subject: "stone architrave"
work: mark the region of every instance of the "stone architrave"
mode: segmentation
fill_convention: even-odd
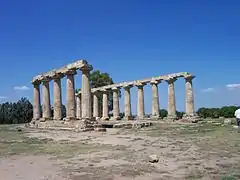
[[[185,80],[186,96],[185,94],[186,102],[186,114],[183,115],[183,119],[185,119],[192,122],[196,122],[200,119],[199,118],[195,112],[194,107],[194,97],[192,81],[195,77],[196,76],[189,75],[184,77],[185,79]]]
[[[76,75],[76,70],[70,70],[65,73],[65,74],[67,77],[67,87],[66,87],[67,89],[66,94],[67,98],[65,99],[67,99],[66,116],[66,120],[68,121],[72,120],[76,120],[76,109],[75,92],[75,86],[74,75]]]
[[[122,119],[120,117],[120,113],[119,98],[119,94],[120,88],[116,87],[114,87],[112,88],[113,94],[113,115],[112,120],[118,120]]]
[[[144,99],[144,91],[143,87],[147,84],[145,83],[139,82],[141,83],[139,83],[136,85],[138,89],[138,95],[137,114],[139,120],[141,120],[145,118],[145,114]]]
[[[109,91],[105,90],[100,91],[103,93],[102,108],[103,108],[102,111],[102,120],[109,120],[108,111],[108,92]]]
[[[152,80],[150,83],[152,87],[152,113],[151,118],[154,119],[159,119],[160,117],[160,112],[159,114],[160,107],[159,103],[159,99],[158,84],[162,81],[158,80]]]
[[[82,117],[81,106],[81,93],[77,95],[76,98],[76,116],[79,121]]]
[[[99,92],[97,91],[95,92],[93,92],[93,117],[97,119],[99,118],[99,96],[98,98]]]
[[[168,84],[168,117],[166,118],[173,120],[177,119],[176,111],[176,107],[175,92],[174,82],[178,79],[176,78],[168,78],[170,79],[166,80]]]
[[[90,76],[90,72],[93,68],[91,67],[93,66],[87,65],[79,69],[82,71],[82,85],[81,89],[82,99],[82,118],[83,120],[87,119],[91,120],[92,119],[91,96],[91,90],[89,76]]]
[[[33,81],[34,90],[33,105],[33,120],[39,120],[41,117],[40,106],[41,108],[40,92],[40,86],[41,82],[39,81],[35,81],[34,83]]]
[[[49,83],[51,79],[46,77],[44,77],[42,81],[42,98],[43,98],[42,100],[43,104],[42,109],[43,113],[41,121],[43,121],[50,120],[51,118],[51,109],[50,98]]]
[[[54,101],[53,99],[54,103],[54,112],[53,116],[54,115],[53,119],[56,120],[61,120],[62,118],[62,99],[61,84],[61,80],[64,76],[63,74],[59,73],[60,74],[56,74],[53,78],[54,82]]]
[[[134,86],[130,85],[126,85],[128,86],[124,86],[125,94],[124,107],[125,105],[125,114],[124,119],[127,120],[133,120],[131,108],[131,94],[130,89]]]

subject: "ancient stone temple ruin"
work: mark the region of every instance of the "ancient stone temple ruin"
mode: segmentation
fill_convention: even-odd
[[[132,120],[131,97],[130,89],[136,85],[138,93],[137,110],[137,120],[141,120],[145,119],[144,96],[144,87],[146,84],[150,84],[152,88],[152,112],[151,119],[156,120],[160,119],[159,111],[160,107],[158,88],[159,83],[165,82],[168,83],[168,120],[172,120],[176,119],[176,106],[174,82],[179,78],[185,78],[186,94],[186,113],[183,118],[193,122],[198,119],[194,110],[194,99],[192,81],[195,77],[191,74],[186,72],[171,74],[133,81],[120,83],[91,89],[89,77],[90,71],[94,68],[85,60],[80,60],[61,68],[52,70],[48,72],[39,75],[33,78],[32,83],[34,87],[34,107],[33,122],[45,122],[51,120],[59,121],[64,120],[67,122],[81,120],[109,120],[108,102],[108,93],[110,90],[113,94],[113,116],[110,120],[120,120],[119,91],[122,87],[124,90],[124,113],[125,115],[124,120]],[[61,80],[66,76],[66,117],[62,117],[62,95]],[[74,77],[78,71],[82,73],[82,80],[81,91],[76,94],[75,91],[75,79]],[[54,92],[53,101],[53,106],[54,112],[52,118],[49,83],[53,81]],[[100,94],[102,94],[102,117],[99,117],[99,110],[98,103]],[[41,84],[42,98],[40,96],[40,86]],[[41,112],[41,100],[42,102],[42,115]]]

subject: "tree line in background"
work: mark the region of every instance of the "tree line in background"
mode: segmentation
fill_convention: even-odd
[[[0,124],[14,124],[27,123],[31,121],[33,116],[33,107],[30,101],[26,98],[22,98],[17,102],[13,103],[11,102],[7,102],[0,104]],[[205,108],[203,107],[198,109],[197,114],[202,118],[217,118],[221,117],[230,118],[234,117],[234,112],[240,107],[234,106],[223,106],[225,107],[217,108]],[[90,79],[91,87],[94,88],[100,87],[102,86],[114,84],[113,80],[112,79],[108,73],[102,73],[98,70],[94,71],[90,74]],[[113,111],[113,94],[109,91],[108,98],[109,111]],[[99,111],[101,117],[102,111],[102,96],[103,95],[99,94]],[[167,117],[168,112],[164,109],[159,110],[161,118]],[[66,115],[66,108],[63,104],[62,109],[62,116],[65,117]],[[177,116],[180,120],[185,112],[181,112],[177,111]],[[120,116],[124,118],[124,113],[121,113]],[[119,90],[119,97],[121,97],[121,93]],[[80,91],[80,89],[77,89],[76,92]],[[52,108],[52,116],[53,114],[53,106]],[[145,116],[149,117],[152,115],[147,115]],[[112,114],[108,115],[112,116]]]

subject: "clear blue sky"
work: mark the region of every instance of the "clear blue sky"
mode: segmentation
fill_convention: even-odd
[[[189,71],[198,77],[193,82],[195,93],[195,102],[196,108],[201,106],[214,107],[232,104],[240,104],[240,22],[240,1],[234,0],[204,0],[200,1],[186,0],[100,0],[69,0],[51,1],[43,0],[39,1],[27,0],[1,0],[0,5],[0,60],[1,64],[0,77],[0,101],[15,101],[23,95],[32,99],[32,88],[30,82],[33,76],[50,69],[60,67],[77,59],[84,58],[97,69],[110,74],[116,82],[140,79],[174,72]],[[177,109],[185,110],[185,93],[184,80],[178,80],[176,84]],[[159,88],[161,108],[167,108],[167,83],[162,83]],[[151,91],[148,85],[145,95],[146,100],[145,104],[148,113],[151,109]],[[136,88],[132,89],[133,112],[136,112]],[[80,87],[80,76],[76,76],[76,86]],[[63,95],[65,100],[65,80],[63,80]],[[227,88],[227,84],[234,84],[231,89]]]

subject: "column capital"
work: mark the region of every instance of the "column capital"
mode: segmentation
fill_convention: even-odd
[[[114,87],[110,89],[113,91],[118,91],[122,88],[118,87]]]
[[[197,76],[190,75],[186,75],[188,76],[184,76],[184,79],[187,81],[191,81]]]
[[[154,79],[153,78],[150,82],[151,85],[156,84],[154,85],[159,85],[157,84],[161,83],[161,80]]]
[[[93,69],[92,65],[87,64],[80,68],[80,70],[81,70],[83,74],[87,74],[88,73],[92,70],[93,70]]]
[[[144,82],[138,82],[134,85],[139,88],[143,88],[144,85],[145,87],[146,83]]]
[[[134,86],[131,84],[127,85],[125,85],[122,87],[126,90],[128,90]]]
[[[51,81],[52,79],[52,78],[45,76],[42,78],[42,82],[44,83],[47,83]]]
[[[69,75],[76,75],[77,73],[78,72],[74,69],[69,69],[69,70],[64,73],[64,74],[68,76]]]
[[[32,84],[35,86],[39,86],[41,83],[41,81],[39,80],[35,80],[37,81],[33,81]]]
[[[178,78],[172,77],[171,78],[164,80],[169,84],[173,84],[177,79]]]
[[[52,77],[53,79],[54,80],[62,79],[65,75],[62,73],[57,73]]]

